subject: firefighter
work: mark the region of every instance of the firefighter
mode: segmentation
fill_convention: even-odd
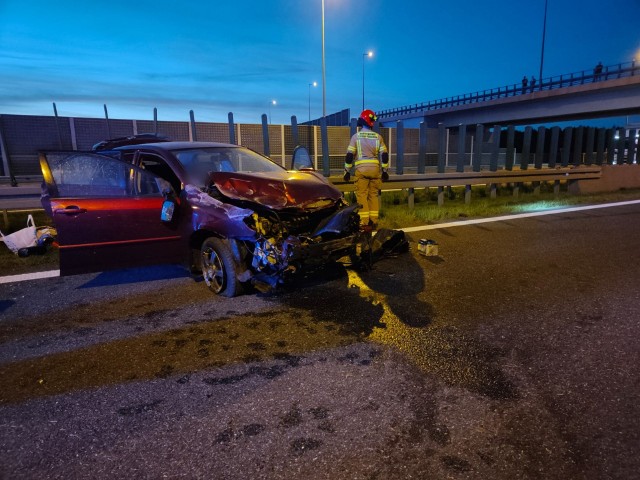
[[[345,160],[345,172],[343,178],[345,182],[350,181],[350,169],[355,165],[355,175],[356,197],[357,201],[362,207],[359,213],[361,227],[367,228],[370,226],[375,229],[378,223],[379,209],[378,195],[382,182],[389,180],[388,170],[388,151],[382,136],[372,130],[373,125],[377,118],[373,111],[368,109],[361,112],[357,125],[359,128],[358,132],[351,137]]]

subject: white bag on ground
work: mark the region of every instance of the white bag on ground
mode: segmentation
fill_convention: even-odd
[[[0,231],[1,240],[5,242],[6,246],[15,254],[18,254],[18,250],[25,248],[32,247],[37,245],[37,237],[35,224],[32,216],[30,213],[27,218],[27,227],[8,235],[5,235]]]

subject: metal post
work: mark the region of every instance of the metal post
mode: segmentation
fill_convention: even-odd
[[[285,130],[285,125],[281,123],[280,128],[281,152],[281,165],[286,168],[286,151]]]
[[[425,173],[426,158],[427,142],[427,125],[425,121],[420,122],[419,129],[419,145],[418,162],[417,173],[421,174]]]
[[[295,147],[299,145],[298,126],[297,122],[297,118],[295,115],[291,116],[291,122],[292,132],[293,146]]]
[[[154,121],[153,119],[154,125],[154,134],[157,135],[158,133],[158,126],[157,113],[157,109],[158,108],[154,107],[153,111],[153,115]]]
[[[576,130],[576,134],[574,138],[573,162],[573,165],[577,166],[582,163],[582,159],[583,147],[582,149],[584,127],[578,127]]]
[[[268,119],[266,114],[262,114],[261,118],[262,122],[263,140],[263,147],[265,156],[270,157],[269,134],[268,123]]]
[[[53,102],[53,107],[55,120],[56,130],[57,130],[58,142],[60,150],[62,150],[62,137],[60,129],[58,114],[57,109],[55,102]]]
[[[466,125],[460,123],[458,134],[459,134],[458,141],[457,161],[456,172],[464,172],[464,168],[466,152],[465,153],[466,145]]]
[[[194,111],[190,109],[189,115],[190,113],[189,133],[190,137],[190,141],[197,141],[197,137],[196,126],[195,122]]]
[[[515,158],[515,126],[510,124],[507,128],[507,145],[505,163],[505,169],[509,171],[513,169]]]
[[[561,157],[562,161],[562,167],[568,167],[570,156],[571,150],[573,127],[566,127],[563,132],[563,148]]]
[[[481,172],[482,153],[483,149],[484,127],[482,124],[476,124],[476,134],[474,146],[474,157],[472,161],[472,170],[475,172]]]
[[[634,163],[636,152],[637,151],[635,139],[637,130],[632,128],[629,132],[628,149],[628,163],[632,164],[633,163]]]
[[[521,155],[520,168],[522,170],[527,170],[528,168],[530,153],[531,149],[532,127],[530,126],[526,126],[525,129],[523,143],[523,150]]]
[[[108,138],[110,139],[112,138],[111,133],[110,123],[109,120],[107,106],[106,104],[103,104],[107,128]]]
[[[537,132],[537,136],[534,166],[535,169],[541,169],[544,162],[544,156],[545,136],[546,130],[544,126],[539,126]]]
[[[446,152],[447,132],[442,121],[438,125],[438,138],[437,161],[437,173],[444,173],[446,166]],[[442,186],[437,186],[437,204],[441,207],[444,203],[444,190]]]
[[[606,147],[607,153],[606,157],[608,165],[613,165],[614,156],[615,150],[615,130],[610,128],[611,129],[607,129],[606,136]]]
[[[17,186],[17,182],[14,176],[11,171],[11,164],[8,150],[5,143],[4,138],[2,124],[2,115],[0,115],[0,152],[2,157],[3,163],[3,172],[4,176],[9,176],[11,179],[11,186]]]
[[[551,137],[548,164],[549,168],[555,168],[557,161],[557,155],[558,151],[559,141],[560,127],[556,126],[551,129]]]
[[[233,113],[229,111],[228,116],[229,140],[230,144],[236,144],[235,134],[235,130]]]
[[[597,137],[596,164],[600,166],[603,164],[605,147],[606,133],[606,128],[599,128],[597,131]]]
[[[321,143],[322,147],[323,169],[323,174],[326,178],[330,176],[330,161],[328,139],[328,134],[326,121],[326,117],[324,116],[320,119],[321,125]]]
[[[322,116],[325,117],[326,115],[326,76],[325,53],[325,11],[324,0],[321,1],[322,7],[322,19],[321,23],[322,33],[321,37],[322,43],[322,76],[323,98],[323,105]]]
[[[438,150],[437,169],[437,173],[444,173],[446,164],[446,151],[445,153],[446,143],[447,139],[446,130],[443,123],[438,123]]]
[[[492,141],[493,139],[492,147],[490,163],[490,171],[497,171],[499,155],[500,148],[501,128],[499,125],[494,125],[492,135]]]
[[[595,144],[595,127],[588,127],[587,131],[587,135],[585,161],[585,165],[593,165],[593,155]]]
[[[403,174],[404,162],[404,148],[405,144],[404,139],[404,128],[403,121],[399,120],[396,125],[397,147],[396,146],[397,151],[396,158],[397,158],[396,169],[396,174],[400,175]]]

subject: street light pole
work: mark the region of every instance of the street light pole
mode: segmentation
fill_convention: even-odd
[[[309,93],[308,112],[309,118],[308,116],[309,123],[310,121],[310,116],[311,118],[310,111],[310,90],[311,86],[315,87],[317,86],[317,82],[314,81],[313,83],[309,83],[308,86]]]
[[[365,106],[365,58],[368,57],[372,57],[374,52],[370,51],[369,52],[363,53],[362,66],[362,109],[364,112]]]
[[[546,34],[547,8],[548,0],[545,0],[544,18],[543,23],[542,45],[541,48],[541,59],[540,64],[539,79],[540,89],[542,89],[543,62],[544,60],[545,38]]]
[[[322,20],[321,24],[322,32],[322,76],[323,98],[323,117],[327,116],[326,115],[326,76],[325,53],[325,15],[324,13],[325,9],[324,4],[324,0],[322,0]]]

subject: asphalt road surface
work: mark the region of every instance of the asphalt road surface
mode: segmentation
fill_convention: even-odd
[[[357,272],[338,268],[275,295],[248,294],[234,299],[217,298],[177,268],[155,268],[0,285],[0,477],[4,479],[63,478],[348,479],[635,479],[640,471],[640,206],[629,206],[412,233],[413,240],[427,237],[439,242],[439,257],[420,257],[413,242],[411,253],[379,261],[370,272]]]

